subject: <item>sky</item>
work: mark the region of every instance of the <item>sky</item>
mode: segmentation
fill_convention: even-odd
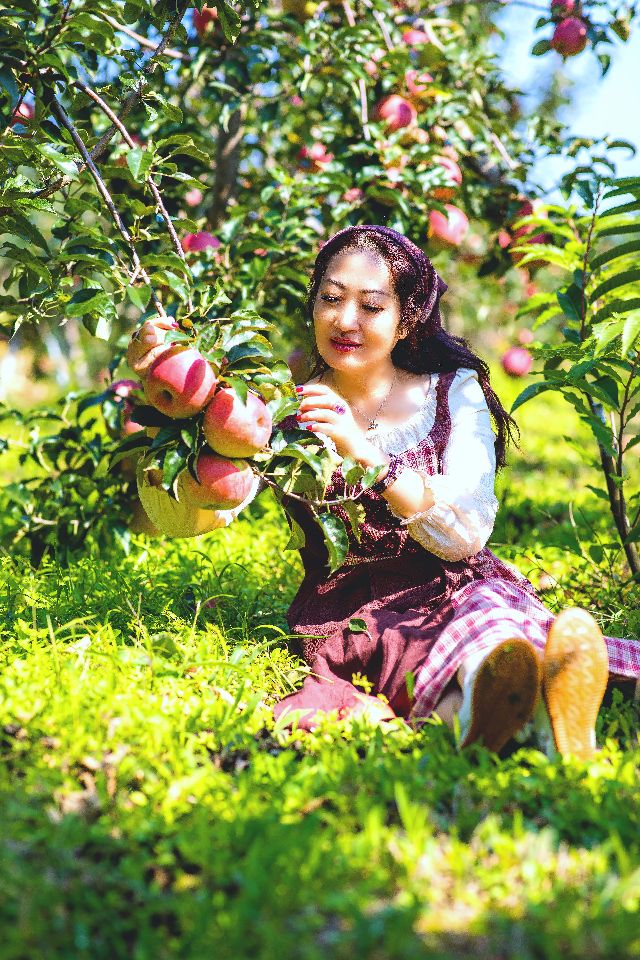
[[[567,59],[563,67],[561,56],[553,50],[541,57],[531,57],[530,49],[536,41],[552,34],[551,26],[535,31],[535,24],[540,12],[515,3],[505,10],[497,24],[506,32],[505,41],[497,46],[501,68],[508,83],[524,91],[539,85],[541,77],[546,77],[557,64],[574,83],[570,93],[572,104],[561,112],[560,119],[568,125],[570,135],[610,136],[631,141],[640,151],[640,23],[634,23],[629,41],[624,43],[615,38],[615,44],[602,48],[612,55],[611,67],[605,76],[601,77],[600,64],[589,46],[582,54]],[[551,159],[538,163],[536,177],[546,189],[551,189],[567,167],[559,160]],[[620,150],[613,153],[618,176],[640,176],[640,152],[633,158],[629,152]]]

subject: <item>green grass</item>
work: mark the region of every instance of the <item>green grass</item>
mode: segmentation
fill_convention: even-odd
[[[597,722],[601,752],[594,762],[549,761],[531,745],[501,759],[481,748],[459,754],[451,733],[436,721],[413,733],[398,720],[381,730],[360,723],[323,725],[312,735],[275,728],[270,707],[299,684],[306,671],[287,644],[285,613],[301,577],[298,555],[284,552],[288,529],[266,493],[233,526],[197,541],[164,542],[137,538],[130,554],[90,550],[66,569],[47,558],[36,572],[21,558],[4,557],[0,565],[2,661],[0,673],[0,960],[128,960],[272,958],[276,960],[458,958],[630,958],[640,956],[640,811],[638,706],[615,692]],[[571,603],[587,604],[608,632],[639,636],[639,590],[628,587],[619,554],[596,562],[588,551],[611,538],[606,505],[585,488],[600,481],[561,436],[588,445],[569,407],[551,397],[521,409],[522,450],[498,484],[501,509],[491,546],[535,581],[544,572],[556,581],[542,596],[554,612]],[[507,403],[519,388],[498,379],[498,392]]]

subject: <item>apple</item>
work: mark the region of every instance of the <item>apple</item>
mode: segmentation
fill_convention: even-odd
[[[452,186],[443,186],[435,187],[432,191],[432,196],[437,199],[443,201],[452,199],[455,196],[456,188],[462,184],[462,173],[458,163],[445,155],[441,155],[434,158],[435,162],[444,169]]]
[[[212,248],[216,249],[221,246],[221,241],[210,233],[205,231],[200,231],[196,233],[185,234],[181,242],[182,247],[185,252],[199,252],[208,248]]]
[[[11,119],[11,127],[18,123],[24,123],[33,119],[35,112],[34,106],[23,101],[14,112]]]
[[[429,215],[430,229],[430,236],[434,237],[442,243],[449,246],[459,246],[464,239],[469,229],[469,222],[465,213],[457,207],[450,204],[445,204],[446,216],[438,210],[432,210]]]
[[[399,129],[413,125],[417,119],[417,112],[414,106],[407,100],[403,97],[397,94],[392,94],[385,97],[377,103],[374,109],[374,119],[377,121],[382,121],[386,123],[388,129],[395,131]]]
[[[194,207],[199,205],[203,199],[203,195],[202,191],[198,188],[191,188],[185,195],[185,203],[190,207]]]
[[[107,389],[107,392],[113,395],[113,399],[120,405],[120,421],[121,427],[120,431],[114,431],[107,423],[107,431],[110,437],[114,439],[129,435],[143,428],[141,425],[136,423],[132,418],[134,408],[134,404],[129,397],[134,390],[143,390],[142,382],[129,379],[122,379],[112,383]]]
[[[432,42],[432,35],[422,30],[412,28],[406,31],[402,35],[403,42],[409,46],[414,47]]]
[[[205,6],[201,12],[194,8],[193,15],[193,24],[199,36],[201,37],[207,32],[210,23],[218,18],[217,8]]]
[[[364,193],[362,189],[358,187],[352,187],[345,191],[345,192],[342,196],[343,201],[350,203],[354,203],[359,201],[363,199]]]
[[[583,51],[587,44],[587,26],[580,18],[574,17],[569,17],[557,23],[551,42],[551,46],[565,58],[576,55]]]
[[[299,166],[312,172],[321,172],[326,164],[330,163],[334,158],[333,153],[328,153],[325,145],[321,142],[314,142],[310,147],[304,146],[300,149],[298,156]]]
[[[511,347],[501,356],[501,364],[506,373],[514,377],[520,377],[530,373],[533,365],[533,358],[527,349],[521,347]]]
[[[165,341],[167,329],[178,329],[178,323],[170,318],[165,319],[157,318],[145,322],[140,329],[132,334],[127,350],[127,362],[130,368],[139,376],[144,378],[153,362],[165,351]]]
[[[195,349],[180,345],[175,345],[165,350],[151,365],[144,384],[145,395],[149,403],[165,414],[173,418],[180,419],[192,416],[200,412],[210,399],[217,382],[210,364]]]
[[[535,337],[532,331],[527,328],[522,328],[518,333],[518,340],[521,345],[524,346],[534,341]]]
[[[186,502],[205,507],[220,509],[231,509],[241,504],[247,497],[251,491],[254,479],[253,472],[247,461],[226,459],[203,450],[199,455],[196,462],[196,470],[200,482],[195,480],[188,471],[183,471],[183,491]]]
[[[561,20],[574,15],[579,12],[579,5],[577,0],[551,0],[551,15],[554,20]]]
[[[429,92],[429,85],[433,82],[433,78],[430,73],[418,71],[417,69],[410,69],[405,72],[405,84],[410,95],[419,99]]]
[[[260,397],[251,391],[247,395],[246,407],[233,389],[224,387],[217,390],[205,411],[203,423],[203,432],[208,444],[217,453],[231,458],[251,457],[267,444],[272,432],[272,418],[268,407]]]

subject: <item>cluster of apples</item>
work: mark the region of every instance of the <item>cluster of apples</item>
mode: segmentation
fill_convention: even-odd
[[[551,0],[551,17],[556,23],[550,46],[565,58],[579,54],[585,49],[588,39],[587,32],[587,25],[580,15],[580,5],[579,0]]]
[[[217,510],[229,510],[241,504],[248,497],[254,482],[253,470],[247,461],[267,445],[272,432],[272,418],[266,403],[255,393],[248,391],[245,405],[233,389],[219,383],[211,364],[194,348],[183,345],[165,343],[167,331],[178,326],[174,321],[157,319],[145,323],[131,339],[127,353],[128,364],[141,379],[145,398],[149,404],[169,418],[180,420],[203,414],[202,427],[207,446],[200,452],[195,463],[196,480],[187,469],[181,473],[178,482],[178,498],[196,506]],[[157,435],[159,428],[146,428],[152,437]]]

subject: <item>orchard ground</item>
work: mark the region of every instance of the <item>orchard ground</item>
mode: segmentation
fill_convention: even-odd
[[[323,725],[313,735],[274,729],[270,706],[301,682],[306,668],[288,649],[285,612],[302,575],[298,555],[284,551],[289,529],[266,492],[229,528],[192,542],[137,538],[128,557],[117,547],[98,555],[89,550],[67,569],[47,558],[35,572],[24,561],[2,555],[2,669],[0,702],[1,960],[225,958],[377,958],[631,958],[640,955],[640,813],[638,703],[611,689],[597,725],[601,752],[591,764],[547,759],[530,741],[497,757],[480,748],[458,753],[453,735],[437,721],[414,733],[397,720],[379,730],[358,722]],[[586,487],[600,485],[599,471],[585,467],[578,448],[593,445],[569,405],[548,393],[517,411],[523,451],[514,451],[496,489],[502,506],[489,546],[544,588],[543,599],[555,613],[567,605],[588,606],[608,634],[640,637],[640,588],[622,586],[625,568],[601,546],[610,539],[609,507]],[[492,380],[507,409],[524,384],[495,371]]]

